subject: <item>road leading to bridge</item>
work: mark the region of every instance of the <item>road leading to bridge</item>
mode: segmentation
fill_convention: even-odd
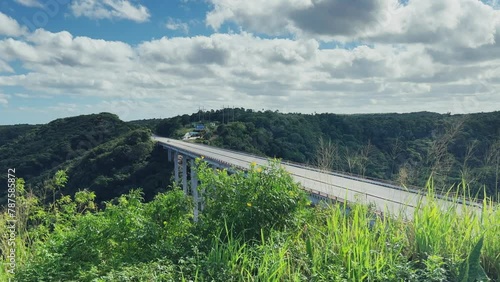
[[[413,217],[412,216],[419,200],[425,205],[427,202],[426,197],[415,192],[409,191],[403,188],[383,183],[336,173],[323,172],[309,167],[292,164],[282,163],[282,165],[304,189],[313,194],[324,196],[335,199],[374,205],[376,209],[386,214],[390,214],[395,215],[401,213],[409,219]],[[198,144],[191,143],[173,139],[153,136],[153,140],[157,141],[165,147],[182,152],[188,153],[192,156],[203,156],[212,163],[216,163],[226,166],[233,166],[239,169],[248,169],[252,161],[260,165],[268,165],[268,159],[244,153]],[[439,203],[442,208],[455,208],[452,203],[443,199],[438,199]],[[477,204],[472,204],[468,207],[479,211]],[[465,205],[458,205],[456,208],[463,209]]]

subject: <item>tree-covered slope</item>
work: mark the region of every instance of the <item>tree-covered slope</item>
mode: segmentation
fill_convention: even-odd
[[[120,137],[105,143],[89,151],[81,158],[69,164],[68,169],[69,182],[67,183],[68,191],[75,192],[82,189],[88,189],[93,191],[97,191],[98,200],[108,200],[128,192],[130,189],[140,187],[146,194],[147,199],[153,198],[158,191],[166,188],[170,180],[172,165],[167,162],[166,152],[161,147],[156,147],[151,139],[150,131],[145,129],[137,129]]]
[[[36,125],[18,124],[20,125],[0,125],[0,147],[14,140],[18,137],[23,135],[39,126]]]
[[[97,146],[130,131],[132,127],[123,122],[115,115],[106,113],[98,114],[59,119],[53,121],[45,125],[42,125],[20,136],[14,140],[0,147],[0,167],[7,168],[15,168],[18,174],[18,177],[22,177],[28,181],[34,177],[41,175],[44,171],[49,170],[64,162],[80,156],[87,151]]]
[[[98,199],[106,200],[118,196],[127,191],[128,187],[143,187],[147,192],[166,187],[166,183],[169,179],[169,175],[163,175],[163,182],[157,181],[156,173],[166,173],[167,165],[159,160],[164,155],[161,150],[153,152],[153,143],[150,139],[150,131],[122,121],[115,115],[107,113],[101,113],[54,120],[48,124],[36,126],[30,130],[0,146],[0,168],[15,168],[17,177],[25,178],[28,187],[43,195],[42,187],[45,187],[44,182],[60,169],[67,169],[70,181],[66,187],[65,193],[73,193],[79,189],[88,188],[96,192]],[[1,174],[0,181],[4,181],[5,175]],[[3,201],[5,195],[1,194]]]

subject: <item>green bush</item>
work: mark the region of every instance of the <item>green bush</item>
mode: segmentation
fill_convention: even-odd
[[[205,205],[202,215],[201,221],[213,230],[224,230],[227,224],[235,234],[239,234],[248,239],[260,239],[261,230],[266,231],[272,229],[281,230],[294,224],[297,213],[303,209],[308,202],[305,194],[299,184],[295,183],[291,176],[275,161],[270,162],[268,167],[252,165],[247,172],[237,171],[230,175],[227,170],[214,172],[207,164],[200,159],[196,161],[198,177],[200,181],[198,189],[202,192]]]
[[[121,196],[113,203],[108,203],[104,211],[95,213],[77,214],[73,213],[76,207],[70,199],[66,198],[66,205],[74,208],[64,210],[65,214],[73,216],[71,228],[63,228],[57,225],[46,241],[39,241],[34,248],[33,256],[25,266],[21,268],[16,278],[20,281],[89,281],[111,273],[113,277],[123,275],[135,267],[145,272],[144,268],[153,267],[146,264],[162,256],[173,257],[178,256],[183,242],[191,243],[185,239],[191,232],[190,209],[189,203],[180,190],[176,190],[159,195],[150,203],[143,203],[141,190],[133,190],[129,194]],[[76,200],[77,205],[84,198],[79,193]],[[64,221],[58,225],[64,225],[68,221]],[[145,281],[143,280],[129,280],[133,281]]]

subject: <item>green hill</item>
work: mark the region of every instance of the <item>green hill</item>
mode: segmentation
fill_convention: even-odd
[[[45,125],[28,127],[25,133],[13,138],[2,138],[8,142],[0,146],[0,168],[15,168],[17,177],[25,179],[28,187],[39,193],[44,186],[44,182],[60,169],[67,169],[70,181],[67,186],[67,193],[74,192],[80,189],[89,188],[97,192],[98,198],[103,200],[115,197],[126,191],[124,187],[145,185],[145,190],[154,190],[160,187],[166,187],[168,176],[164,176],[163,183],[151,179],[149,173],[158,173],[149,161],[161,156],[162,152],[152,154],[153,144],[149,138],[150,132],[128,123],[123,122],[115,115],[107,113],[85,115],[55,120]],[[149,169],[142,172],[142,177],[134,176],[140,169]],[[0,181],[4,182],[6,176],[1,174]],[[12,126],[12,130],[20,126]],[[162,164],[165,170],[167,164]],[[3,130],[9,130],[8,126]]]
[[[28,132],[38,127],[37,125],[18,124],[20,125],[0,125],[0,147],[23,135]]]
[[[68,167],[69,182],[67,186],[75,192],[78,189],[86,188],[97,192],[98,199],[105,200],[113,198],[128,192],[130,189],[140,187],[146,194],[146,199],[150,199],[162,189],[166,188],[169,183],[172,165],[167,162],[166,151],[159,147],[155,147],[151,139],[151,134],[149,130],[143,129],[136,129],[124,135],[98,146],[87,153],[81,158],[72,162]]]

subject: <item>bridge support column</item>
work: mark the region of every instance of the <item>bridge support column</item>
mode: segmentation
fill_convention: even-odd
[[[169,162],[172,161],[172,149],[168,148],[167,150],[168,154],[168,160]]]
[[[188,191],[187,174],[187,156],[183,156],[182,161],[182,180],[183,190],[185,195],[188,195]]]
[[[191,175],[191,191],[193,195],[194,207],[194,221],[196,222],[198,221],[199,211],[199,201],[197,185],[198,187],[198,181],[196,173],[194,160],[190,159]]]
[[[200,210],[203,211],[205,207],[205,203],[203,199],[204,189],[200,191],[200,196],[199,194],[200,200]]]
[[[178,153],[176,150],[174,153],[174,173],[175,183],[178,183],[179,181],[179,166],[178,157]]]

